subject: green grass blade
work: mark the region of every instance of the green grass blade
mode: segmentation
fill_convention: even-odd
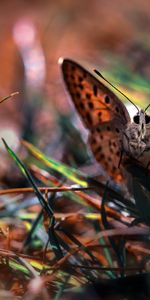
[[[38,189],[29,171],[28,171],[23,163],[17,156],[10,147],[9,147],[4,139],[2,139],[3,143],[4,143],[5,147],[9,154],[13,159],[21,171],[33,188],[35,193],[37,196],[41,205],[43,208],[48,214],[51,218],[53,216],[53,212],[50,206],[49,205],[45,200],[42,194]]]
[[[81,172],[74,168],[69,167],[66,165],[56,161],[49,157],[48,157],[41,152],[41,151],[31,144],[25,141],[23,141],[23,145],[27,148],[34,157],[42,162],[48,167],[58,172],[70,180],[84,187],[87,187],[87,182],[86,182],[84,177],[85,177],[84,173]]]

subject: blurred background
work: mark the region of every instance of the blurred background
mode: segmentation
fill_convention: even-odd
[[[144,107],[149,103],[150,47],[149,35],[150,31],[150,3],[146,0],[141,1],[137,0],[128,1],[116,0],[109,1],[105,0],[78,0],[74,1],[64,0],[55,1],[49,0],[42,1],[38,0],[25,1],[21,0],[0,1],[0,98],[18,90],[20,94],[0,105],[0,136],[5,138],[13,149],[18,150],[22,138],[26,139],[36,145],[46,153],[57,159],[67,162],[73,160],[74,138],[78,142],[80,152],[75,159],[79,163],[84,162],[86,147],[80,139],[80,134],[84,136],[84,130],[66,93],[58,60],[60,56],[73,59],[82,63],[89,68],[98,68],[107,78],[135,101],[139,106]],[[1,174],[5,167],[2,161]]]
[[[103,299],[150,299],[143,295],[150,289],[146,285],[150,278],[145,276],[150,268],[149,262],[150,252],[148,230],[141,235],[140,230],[145,230],[145,224],[150,224],[149,180],[148,173],[129,164],[130,170],[135,180],[133,192],[136,203],[131,202],[127,188],[108,181],[107,175],[94,160],[87,143],[87,132],[81,123],[80,119],[65,88],[60,67],[58,61],[59,57],[72,58],[90,70],[97,69],[113,84],[128,96],[141,108],[145,108],[150,102],[150,0],[144,0],[71,0],[0,0],[0,100],[14,92],[20,93],[0,104],[0,269],[0,300],[13,299],[60,299],[61,294],[65,291],[61,299],[69,299],[66,294],[87,283],[98,279],[98,286],[108,297],[101,295]],[[41,193],[34,194],[21,188],[34,186],[30,177],[29,183],[24,175],[4,148],[1,138],[2,136],[29,170],[38,187],[45,186],[57,188],[50,192],[46,189],[43,196],[49,206],[41,207]],[[82,181],[83,186],[88,183],[94,186],[93,190],[73,192],[73,184],[80,184],[82,177],[79,171],[83,171],[88,182]],[[42,155],[32,155],[25,144],[21,144],[22,138],[31,143],[49,157],[42,161]],[[121,230],[109,236],[99,235],[104,229]],[[112,284],[105,285],[104,278],[116,278],[116,290]],[[117,95],[124,101],[132,115],[138,111],[124,99]],[[59,187],[65,186],[70,187],[70,191],[60,192]],[[87,295],[92,294],[91,299],[96,299],[95,292],[87,290]],[[136,275],[128,282],[127,274]],[[136,232],[132,231],[131,225],[136,225]],[[123,285],[120,284],[121,275],[125,281]],[[76,167],[76,173],[71,167]],[[137,224],[142,219],[144,223]],[[41,290],[41,296],[36,297]],[[93,180],[100,179],[100,183]],[[46,296],[47,289],[50,296]],[[2,292],[9,292],[3,296]],[[131,288],[127,288],[130,282]],[[119,296],[121,292],[125,295]]]

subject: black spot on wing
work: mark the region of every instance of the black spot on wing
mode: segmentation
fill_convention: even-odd
[[[95,97],[97,97],[98,89],[97,90],[97,85],[94,84],[93,87],[93,92]]]
[[[108,104],[110,103],[110,99],[108,95],[106,95],[105,98],[105,103]]]

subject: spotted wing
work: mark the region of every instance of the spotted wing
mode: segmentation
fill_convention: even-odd
[[[74,104],[79,114],[82,119],[85,126],[90,129],[104,122],[107,122],[117,118],[124,127],[130,120],[130,118],[127,110],[123,103],[119,100],[115,94],[110,90],[93,75],[91,74],[85,69],[74,61],[68,59],[64,59],[61,64],[64,80],[65,82]]]
[[[92,129],[89,135],[89,142],[90,146],[95,158],[104,168],[112,178],[118,182],[122,182],[124,177],[123,172],[123,168],[121,165],[119,166],[121,158],[122,133],[123,127],[118,121],[117,119],[113,119],[115,120],[109,122],[105,122],[102,124],[97,126]]]
[[[90,131],[89,138],[89,142],[93,153],[97,161],[101,163],[103,167],[107,170],[108,174],[118,182],[122,181],[123,178],[122,173],[120,168],[118,168],[121,152],[120,154],[121,144],[122,132],[130,121],[130,118],[127,110],[123,103],[119,100],[115,94],[104,85],[104,84],[97,80],[95,76],[91,74],[85,69],[75,62],[65,59],[62,63],[62,70],[65,83],[70,94],[74,104],[84,124]]]

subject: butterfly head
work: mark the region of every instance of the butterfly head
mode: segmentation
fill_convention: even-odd
[[[141,121],[144,121],[146,123],[144,124],[149,124],[150,122],[150,115],[146,114],[145,111],[141,110],[138,114],[133,117],[133,120],[135,124],[140,124]]]
[[[150,115],[146,114],[146,111],[149,106],[144,110],[140,110],[133,118],[134,123],[138,125],[139,129],[139,131],[141,139],[143,139],[145,137],[146,131],[146,125],[149,124],[150,124]]]

